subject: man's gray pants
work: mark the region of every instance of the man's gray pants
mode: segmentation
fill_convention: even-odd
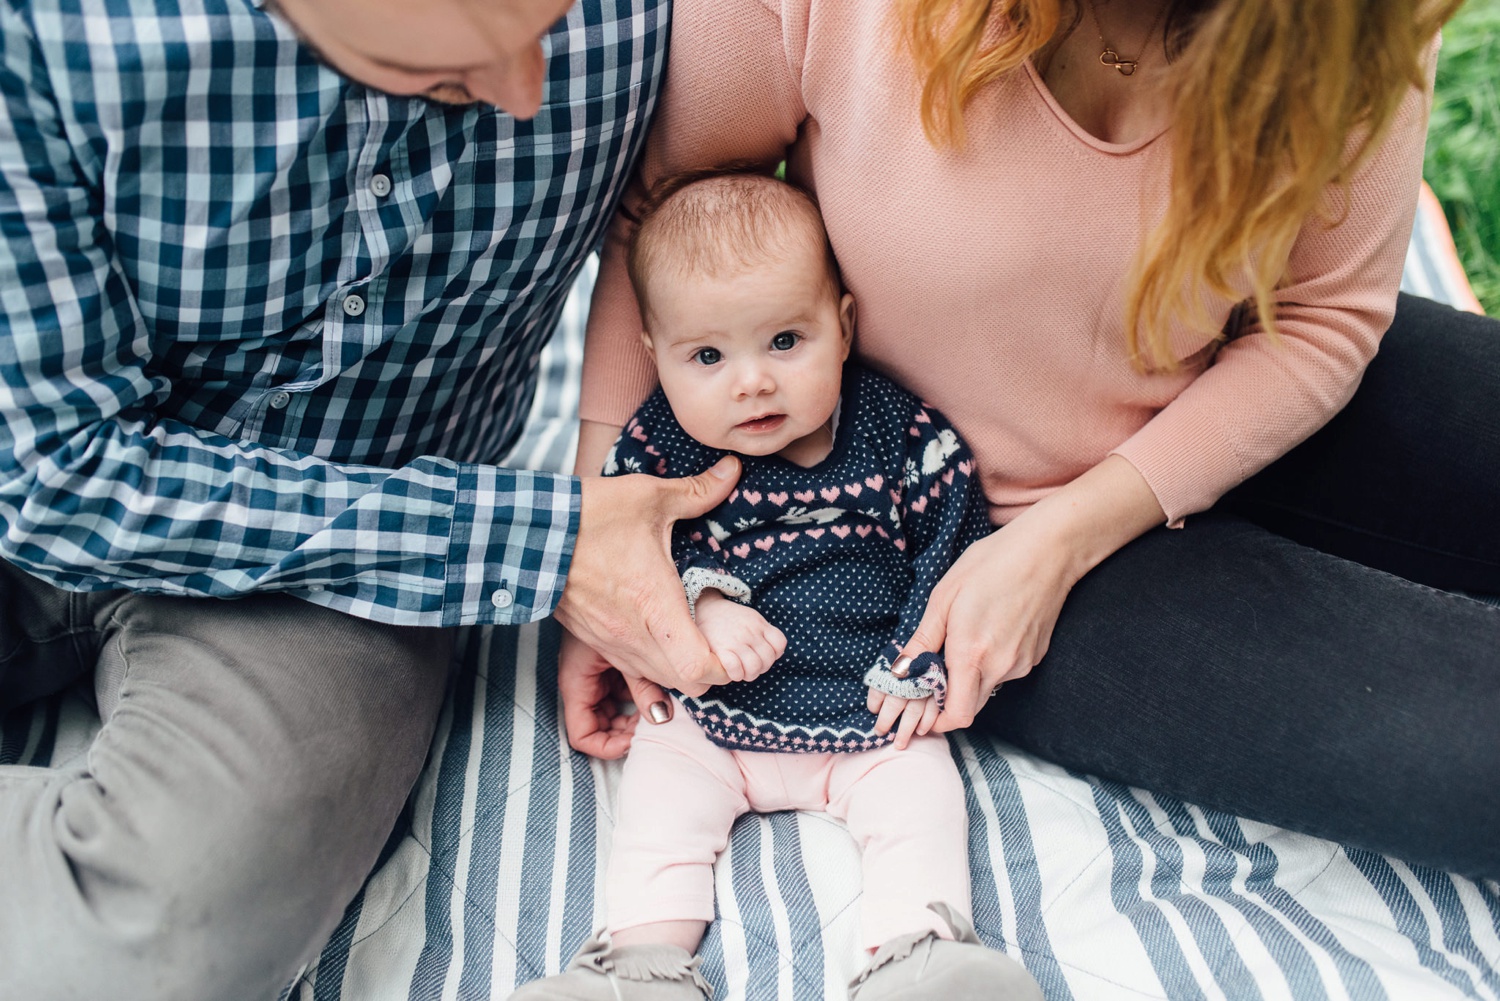
[[[277,594],[224,601],[105,592],[71,593],[54,588],[0,561],[0,712],[62,688],[92,672],[102,727],[81,765],[60,770],[0,765],[0,998],[57,1001],[269,1001],[315,955],[374,864],[425,759],[446,685],[452,635],[447,631],[380,626]]]

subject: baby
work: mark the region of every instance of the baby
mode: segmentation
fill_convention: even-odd
[[[739,814],[794,809],[824,810],[846,823],[861,848],[864,885],[860,935],[870,961],[850,985],[850,998],[1041,998],[1025,969],[980,943],[971,928],[965,792],[945,738],[930,731],[942,704],[946,676],[937,654],[901,657],[932,589],[965,546],[991,530],[971,458],[942,416],[897,385],[849,360],[855,318],[814,201],[790,185],[759,175],[731,174],[689,182],[656,197],[631,245],[630,268],[661,386],[626,426],[608,458],[605,473],[683,477],[702,472],[730,451],[743,458],[737,491],[707,516],[674,529],[674,553],[694,618],[733,682],[680,702],[668,723],[637,726],[624,768],[606,888],[607,932],[587,942],[566,973],[522,987],[514,999],[695,1000],[710,994],[693,957],[714,910],[712,866]]]

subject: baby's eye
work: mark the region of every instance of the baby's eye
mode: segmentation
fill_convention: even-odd
[[[774,350],[779,351],[786,351],[791,349],[796,346],[802,336],[792,331],[782,331],[774,336],[771,343]]]
[[[722,358],[722,354],[718,349],[707,347],[698,350],[693,357],[695,361],[705,366],[711,366],[717,364]]]

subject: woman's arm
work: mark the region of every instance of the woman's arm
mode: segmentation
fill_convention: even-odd
[[[784,157],[806,115],[800,88],[801,32],[806,33],[808,0],[678,0],[674,5],[668,72],[639,172],[606,238],[590,310],[584,358],[580,414],[585,421],[621,426],[656,384],[655,372],[639,336],[644,324],[625,267],[633,216],[653,184],[681,172],[741,162],[763,165],[768,172]]]
[[[1116,550],[1166,519],[1161,506],[1142,475],[1126,460],[1115,454],[1032,506],[995,533],[969,547],[933,591],[922,621],[905,653],[944,649],[948,675],[947,702],[933,730],[942,731],[968,727],[996,685],[1026,675],[1044,656],[1064,600],[1075,583]]]

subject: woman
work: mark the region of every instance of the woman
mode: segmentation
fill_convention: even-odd
[[[1296,829],[1476,876],[1500,877],[1500,795],[1500,609],[1437,588],[1500,592],[1500,433],[1492,414],[1500,377],[1500,325],[1396,294],[1419,181],[1437,29],[1456,3],[1139,0],[909,0],[893,7],[812,0],[678,0],[666,87],[642,180],[738,160],[775,166],[817,195],[848,286],[860,305],[859,356],[943,409],[974,448],[999,532],[969,550],[943,580],[907,653],[945,646],[951,679],[940,730],[975,725],[1067,766]],[[590,321],[578,470],[591,473],[652,380],[620,257],[624,218],[606,252]],[[590,654],[571,644],[562,664],[575,746],[598,748],[605,713],[588,715]]]

